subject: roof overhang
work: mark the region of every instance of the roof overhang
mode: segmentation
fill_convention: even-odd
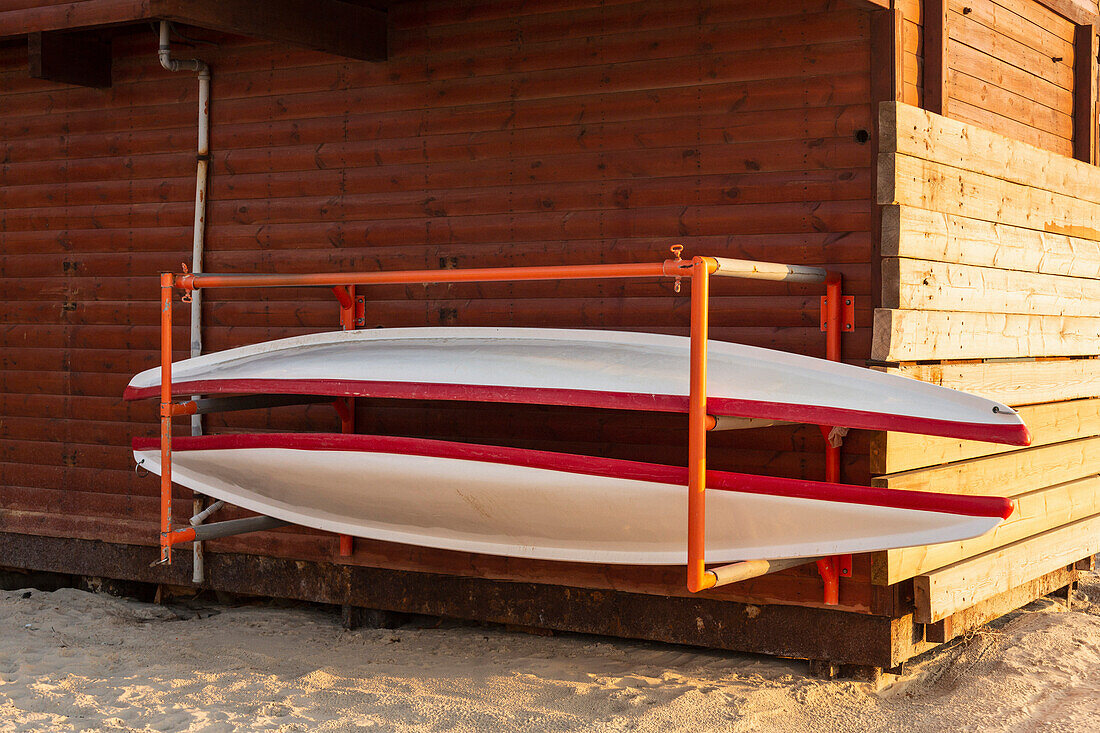
[[[62,49],[71,57],[74,50],[96,48],[94,41],[103,29],[147,22],[165,20],[222,32],[274,41],[359,60],[379,61],[387,58],[387,16],[384,11],[341,0],[265,0],[258,2],[247,0],[85,0],[76,2],[28,7],[0,12],[0,40],[27,37],[32,53]],[[66,57],[59,61],[49,60],[46,66],[65,65]],[[83,82],[57,78],[70,84]]]

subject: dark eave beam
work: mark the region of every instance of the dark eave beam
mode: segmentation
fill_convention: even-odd
[[[370,61],[379,61],[387,59],[387,17],[384,12],[338,0],[265,0],[261,3],[250,0],[218,0],[198,2],[194,0],[149,0],[150,14],[156,18],[244,36],[282,42],[345,57]]]
[[[848,4],[856,6],[866,10],[874,10],[889,9],[891,6],[891,0],[846,0]]]
[[[86,0],[76,2],[41,5],[0,12],[0,39],[54,31],[69,32],[165,20],[198,27],[289,44],[349,58],[378,62],[387,58],[387,13],[341,0],[151,0]]]
[[[66,84],[98,88],[111,86],[111,44],[94,32],[33,32],[28,34],[28,51],[29,71],[30,77]]]

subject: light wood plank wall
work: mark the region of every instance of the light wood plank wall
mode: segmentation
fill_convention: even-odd
[[[1073,156],[1074,62],[1075,24],[1034,0],[948,0],[947,85],[951,117],[978,125],[1009,137],[1069,156]]]
[[[872,561],[872,582],[888,585],[914,578],[918,621],[932,624],[991,596],[1096,552],[1100,516],[1100,168],[972,124],[893,101],[879,107],[878,203],[881,207],[881,307],[875,311],[872,356],[884,370],[985,395],[1017,407],[1033,434],[1032,446],[1023,449],[935,437],[882,433],[872,437],[870,461],[874,485],[896,489],[1009,496],[1015,503],[1014,515],[994,532],[968,541],[876,553]]]
[[[1100,347],[1100,168],[1007,138],[1003,135],[900,103],[884,103],[880,109],[878,203],[884,207],[881,237],[883,307],[876,311],[871,358],[884,362],[1006,358],[1095,357]]]
[[[962,121],[969,122],[1020,141],[1083,160],[1096,162],[1097,131],[1096,106],[1098,74],[1095,19],[1098,5],[1089,0],[898,0],[897,5],[904,17],[902,101]]]

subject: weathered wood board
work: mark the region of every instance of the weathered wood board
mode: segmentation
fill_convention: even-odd
[[[971,494],[992,494],[1002,496],[1015,496],[1021,493],[1094,474],[1100,467],[1100,437],[1085,437],[1069,441],[926,468],[922,468],[872,478],[872,485],[903,490],[921,490],[948,493]]]
[[[974,458],[1011,452],[1018,448],[977,441],[971,441],[895,432],[879,432],[872,437],[870,445],[870,467],[873,474],[888,474]],[[1100,399],[1094,398],[1024,406],[1017,410],[1032,434],[1032,448],[1100,434]]]
[[[1096,278],[1100,252],[1100,168],[901,103],[885,103],[880,106],[877,203],[886,207],[881,218],[883,251],[880,304],[874,315],[872,359],[883,361],[905,361],[1067,356],[1095,356],[1100,350],[1100,292]]]
[[[882,206],[881,221],[881,253],[884,258],[897,257],[1004,270],[1100,280],[1100,240],[1074,236],[1054,231],[1044,231],[918,208],[891,204]]]
[[[986,535],[966,541],[892,550],[875,554],[872,566],[872,582],[882,585],[891,585],[1003,546],[1087,517],[1100,513],[1100,475],[1095,474],[1088,477],[1029,492],[1014,498],[1014,514],[1004,523]]]
[[[873,360],[891,362],[934,360],[1095,355],[1100,347],[1100,317],[1045,315],[1030,315],[994,312],[977,312],[880,309],[875,309],[871,352]]]
[[[1014,406],[1087,398],[1100,397],[1100,357],[1076,359],[1009,360],[985,362],[971,361],[937,364],[904,364],[879,368],[891,373],[899,374],[955,389],[972,392]]]
[[[986,267],[904,258],[884,258],[882,262],[882,307],[891,309],[1016,314],[1043,316],[1095,317],[1100,310],[1100,280]]]
[[[1100,515],[1095,515],[1020,541],[997,550],[970,558],[933,572],[918,576],[914,580],[915,618],[918,623],[933,623],[984,600],[1005,592],[1064,566],[1068,566],[1100,550]]]

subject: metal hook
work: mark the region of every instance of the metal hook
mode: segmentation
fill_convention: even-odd
[[[135,474],[143,478],[151,474],[151,472],[143,468],[144,461],[146,460],[142,459],[135,464]]]
[[[190,303],[193,299],[191,290],[186,290],[181,297],[181,301],[185,303]],[[188,267],[185,263],[181,263],[181,267],[183,274],[187,274],[189,271]]]
[[[681,262],[682,260],[683,245],[677,244],[671,246],[670,249],[676,262]],[[674,283],[674,293],[681,293],[681,277],[677,276]]]

